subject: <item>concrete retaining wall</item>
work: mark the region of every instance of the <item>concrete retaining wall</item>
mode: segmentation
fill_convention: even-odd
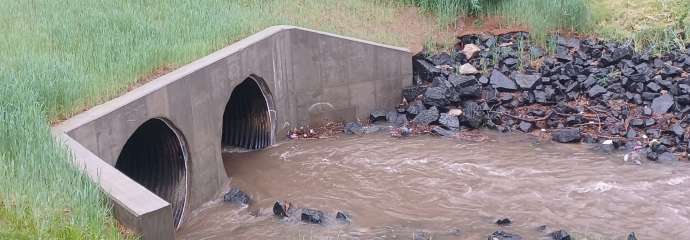
[[[400,89],[412,81],[411,55],[408,50],[306,29],[289,26],[275,26],[251,36],[150,82],[119,97],[71,118],[54,128],[56,134],[72,151],[78,165],[98,183],[114,202],[116,216],[122,223],[143,234],[145,239],[170,239],[174,234],[170,205],[114,168],[119,155],[127,140],[141,124],[152,118],[166,119],[178,130],[187,146],[187,198],[184,212],[190,212],[213,198],[227,179],[221,155],[221,140],[223,113],[234,87],[249,77],[264,82],[272,96],[274,108],[271,112],[275,135],[280,139],[293,127],[318,123],[324,120],[352,120],[366,117],[372,110],[389,108],[400,102]]]

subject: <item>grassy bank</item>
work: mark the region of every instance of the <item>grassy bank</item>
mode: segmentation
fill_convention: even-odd
[[[398,0],[407,4],[414,4],[426,12],[437,16],[439,24],[443,26],[456,24],[458,17],[469,16],[500,16],[506,25],[519,25],[529,29],[534,39],[539,42],[546,43],[553,32],[564,32],[595,36],[610,40],[627,41],[634,43],[639,50],[648,49],[655,53],[663,53],[673,48],[682,46],[690,42],[690,3],[686,0],[641,0],[637,1],[623,0],[471,0]]]
[[[112,218],[105,197],[99,192],[98,188],[71,166],[70,158],[64,149],[53,141],[50,134],[50,124],[82,110],[117,96],[149,74],[175,68],[271,25],[280,24],[294,24],[394,44],[413,44],[418,35],[427,35],[433,21],[416,33],[410,33],[404,26],[409,19],[398,19],[399,13],[407,8],[398,3],[361,0],[341,1],[335,0],[241,1],[185,1],[179,0],[157,1],[90,1],[34,0],[30,1],[4,1],[0,12],[0,115],[0,239],[118,239],[123,237]]]

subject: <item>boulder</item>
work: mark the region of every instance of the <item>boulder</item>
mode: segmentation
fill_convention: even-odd
[[[416,86],[412,86],[404,87],[402,91],[402,95],[405,99],[406,101],[411,102],[412,102],[419,97],[418,96],[422,95],[426,92],[427,86],[419,85],[414,85]]]
[[[418,54],[413,57],[413,75],[417,77],[423,81],[432,81],[433,77],[437,76],[441,73],[440,69],[436,68],[433,63]]]
[[[428,125],[433,122],[437,121],[440,115],[438,109],[434,106],[426,110],[421,111],[412,121],[416,123],[424,125]]]
[[[558,129],[552,132],[552,140],[561,143],[575,143],[580,141],[581,139],[581,133],[579,128],[565,128],[561,129]]]
[[[465,56],[465,58],[469,60],[476,56],[477,53],[481,51],[481,48],[478,46],[474,44],[465,44],[464,48],[463,48],[462,52]]]
[[[674,100],[672,96],[668,95],[664,95],[657,97],[652,101],[652,106],[651,104],[652,111],[656,114],[660,114],[667,113],[673,105],[674,104]]]
[[[629,233],[626,239],[627,240],[637,240],[635,232],[630,232],[632,233]]]
[[[426,90],[424,94],[423,103],[427,105],[435,106],[440,107],[447,105],[450,103],[447,97],[447,88],[441,87],[433,87],[426,89]]]
[[[507,218],[502,218],[504,219],[500,219],[495,222],[498,225],[509,225],[513,222],[511,220]]]
[[[520,88],[526,90],[530,90],[534,89],[536,82],[537,84],[541,77],[541,75],[537,74],[530,74],[514,73],[512,76],[515,81]]]
[[[482,109],[476,102],[471,101],[467,101],[463,103],[463,115],[461,123],[463,123],[472,128],[477,128],[481,127],[484,122],[485,118],[485,113]]]
[[[447,129],[454,130],[459,128],[460,126],[459,122],[459,118],[448,113],[441,113],[438,121],[441,125]]]
[[[288,211],[290,207],[290,203],[281,201],[276,201],[273,207],[273,211],[274,215],[281,218],[288,217]]]
[[[525,121],[521,121],[519,125],[518,126],[519,130],[526,133],[532,132],[531,131],[533,127],[533,124],[530,122]]]
[[[473,75],[479,73],[479,72],[472,64],[468,63],[461,65],[458,71],[458,73],[465,75]]]
[[[324,216],[323,212],[318,210],[310,209],[303,209],[300,218],[303,222],[315,224],[320,224],[323,222]]]
[[[238,188],[236,187],[232,187],[224,196],[223,201],[233,203],[245,205],[249,205],[250,201],[250,199],[249,195],[242,191]]]
[[[511,79],[504,75],[504,74],[497,70],[493,70],[490,77],[490,84],[496,89],[500,91],[513,91],[517,90],[517,86],[515,82]]]
[[[370,113],[370,119],[371,123],[374,123],[378,121],[385,121],[387,118],[387,113],[384,111],[375,111]]]

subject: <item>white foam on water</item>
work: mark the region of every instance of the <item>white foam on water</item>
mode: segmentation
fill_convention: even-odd
[[[681,184],[685,182],[685,180],[690,179],[690,176],[685,176],[681,177],[675,177],[670,179],[664,182],[667,184],[673,186],[673,185],[677,185]]]
[[[594,192],[603,193],[615,188],[619,188],[618,186],[613,183],[608,183],[599,181],[599,182],[594,183],[584,187],[579,188],[575,188],[574,190],[579,193],[587,193]]]

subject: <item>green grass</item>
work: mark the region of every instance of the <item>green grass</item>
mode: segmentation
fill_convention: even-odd
[[[456,20],[459,16],[504,16],[507,24],[525,25],[535,37],[535,39],[541,42],[545,42],[548,33],[554,31],[587,31],[591,25],[591,17],[586,0],[399,0],[408,4],[413,4],[425,10],[426,12],[435,14],[438,18],[439,23],[443,25],[454,24]]]
[[[662,53],[684,45],[690,43],[690,3],[686,0],[640,0],[636,1],[622,0],[591,0],[591,7],[596,24],[595,33],[600,37],[607,39],[621,41],[631,41],[640,50],[648,49],[655,53]]]
[[[294,24],[387,43],[404,44],[408,38],[398,38],[402,34],[385,26],[396,24],[396,13],[402,5],[397,3],[361,0],[340,1],[336,0],[237,0],[233,1],[221,0],[189,1],[185,0],[149,1],[28,0],[24,1],[2,1],[0,12],[0,114],[0,239],[117,239],[125,237],[118,231],[106,198],[99,189],[71,165],[70,158],[65,149],[54,141],[50,134],[50,124],[119,95],[149,74],[162,67],[180,66],[271,25],[282,24]]]

